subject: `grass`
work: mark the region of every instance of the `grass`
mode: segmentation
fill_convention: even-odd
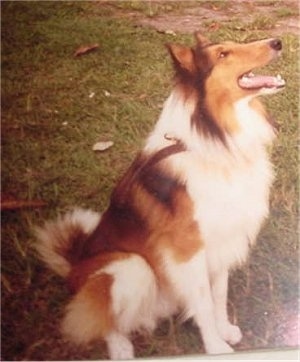
[[[228,9],[228,8],[230,5],[228,1],[224,0],[219,0],[213,1],[214,0],[206,2],[205,2],[204,6],[206,6],[213,9],[218,10],[223,10]]]
[[[137,27],[125,17],[113,18],[114,9],[99,3],[67,2],[2,2],[2,192],[24,200],[43,200],[48,203],[46,208],[3,211],[2,219],[2,360],[73,360],[106,358],[104,344],[95,344],[85,350],[73,346],[63,340],[58,329],[63,308],[69,296],[63,281],[49,271],[37,260],[31,248],[33,242],[32,227],[74,205],[102,210],[107,204],[110,192],[115,182],[133,158],[158,117],[162,104],[170,89],[171,69],[164,43],[175,38],[148,28]],[[283,35],[284,52],[281,60],[268,68],[273,72],[280,72],[287,81],[285,92],[266,99],[267,106],[276,116],[280,130],[272,155],[276,168],[277,177],[272,192],[270,217],[261,234],[247,266],[232,275],[230,287],[230,312],[243,328],[245,337],[238,349],[246,349],[289,346],[296,342],[289,336],[288,323],[293,323],[297,310],[298,270],[296,221],[297,217],[298,179],[297,135],[298,95],[297,36]],[[135,340],[138,356],[176,355],[202,352],[198,333],[189,321],[181,326],[175,319],[162,323],[152,338],[136,336]],[[232,38],[241,41],[268,36],[262,29],[237,31],[226,24],[211,34],[212,40]],[[99,43],[99,49],[85,56],[74,58],[73,53],[80,45]],[[93,153],[92,145],[99,140],[113,140],[114,146],[102,154]],[[177,36],[176,41],[191,41],[187,34]],[[171,9],[160,7],[159,11],[177,11],[175,6]],[[151,4],[139,3],[145,7]]]
[[[199,6],[200,2],[199,0],[179,1],[174,0],[164,1],[159,0],[157,1],[148,0],[144,1],[122,1],[110,2],[110,6],[113,6],[120,9],[127,11],[135,11],[140,13],[147,17],[154,17],[161,14],[172,13],[179,13],[185,9],[191,7]]]
[[[276,14],[277,18],[284,18],[292,16],[299,16],[299,11],[296,10],[296,9],[288,7],[282,7],[276,10]]]
[[[255,30],[260,29],[258,30],[265,29],[263,30],[273,29],[276,23],[276,21],[273,17],[264,15],[260,15],[256,17],[255,18],[249,25],[248,23],[248,30]]]

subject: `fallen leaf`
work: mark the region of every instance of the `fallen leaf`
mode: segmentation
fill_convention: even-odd
[[[10,293],[13,293],[13,288],[12,290],[11,284],[8,279],[7,279],[3,273],[1,273],[1,281],[6,290]]]
[[[98,142],[93,145],[93,151],[104,151],[113,146],[114,143],[111,141],[100,141],[102,142]]]
[[[170,35],[176,36],[176,34],[173,30],[169,30],[169,29],[165,31],[165,34]]]
[[[83,45],[78,48],[74,53],[74,55],[75,57],[83,55],[95,50],[95,49],[99,48],[99,44],[93,44],[91,45]]]
[[[176,36],[176,33],[172,30],[171,29],[163,30],[158,29],[157,32],[160,33],[170,35]]]
[[[1,194],[1,211],[10,210],[20,209],[25,208],[32,208],[43,207],[47,205],[47,203],[41,200],[23,200],[17,199],[11,196],[12,195]]]
[[[211,31],[215,31],[219,29],[220,28],[220,24],[216,22],[214,22],[209,25],[209,30]]]

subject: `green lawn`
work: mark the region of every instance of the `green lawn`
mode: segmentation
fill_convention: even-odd
[[[94,2],[2,2],[2,193],[18,200],[44,200],[47,206],[41,208],[24,208],[2,212],[2,360],[50,360],[99,359],[107,356],[103,343],[92,345],[86,350],[77,348],[62,340],[58,328],[64,306],[69,296],[63,281],[44,268],[32,251],[32,226],[75,205],[103,210],[106,205],[113,186],[122,171],[126,169],[156,121],[163,103],[171,88],[172,70],[164,43],[171,41],[192,41],[192,36],[185,34],[174,36],[136,25],[125,17],[114,17],[114,7]],[[261,233],[247,266],[233,274],[230,286],[230,311],[234,319],[238,320],[245,337],[237,349],[245,349],[293,346],[295,342],[298,288],[298,242],[296,227],[298,199],[298,155],[297,150],[299,73],[297,56],[299,44],[296,36],[283,34],[284,52],[281,60],[268,67],[276,74],[280,72],[287,82],[286,91],[265,100],[270,111],[276,117],[280,130],[272,155],[275,165],[277,176],[272,192],[271,216]],[[153,337],[136,336],[135,341],[138,356],[173,355],[203,352],[196,329],[189,321],[182,326],[175,320],[162,323]],[[269,25],[260,29],[238,29],[227,24],[210,33],[212,39],[233,39],[239,41],[268,36]],[[117,6],[118,10],[135,7],[147,16],[153,16],[158,12],[179,11],[184,5],[180,3],[161,7],[138,2],[126,2]],[[99,43],[99,49],[80,57],[73,57],[74,52],[80,45]],[[114,146],[102,153],[95,153],[91,148],[98,140],[112,140]]]

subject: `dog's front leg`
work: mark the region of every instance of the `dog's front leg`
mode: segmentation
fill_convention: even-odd
[[[217,327],[220,334],[223,339],[229,343],[233,345],[239,342],[242,338],[242,334],[238,326],[234,325],[229,322],[227,310],[227,304],[228,282],[228,270],[223,269],[213,274],[211,278],[211,286],[212,294],[214,305],[214,309]]]
[[[211,292],[205,254],[203,249],[187,261],[181,262],[176,261],[172,256],[165,257],[165,271],[172,287],[174,294],[180,302],[184,309],[185,315],[189,318],[193,318],[200,330],[206,352],[212,354],[228,353],[233,352],[232,348],[221,338],[217,329],[214,312],[214,307]]]

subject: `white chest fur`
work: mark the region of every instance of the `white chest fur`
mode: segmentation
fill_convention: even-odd
[[[191,159],[184,161],[185,168],[187,190],[194,204],[194,216],[198,223],[201,236],[206,246],[208,261],[211,270],[222,267],[228,268],[242,261],[246,258],[249,244],[253,243],[264,219],[268,214],[269,187],[272,179],[272,170],[267,158],[261,159],[250,165],[244,165],[230,170],[210,168]]]

